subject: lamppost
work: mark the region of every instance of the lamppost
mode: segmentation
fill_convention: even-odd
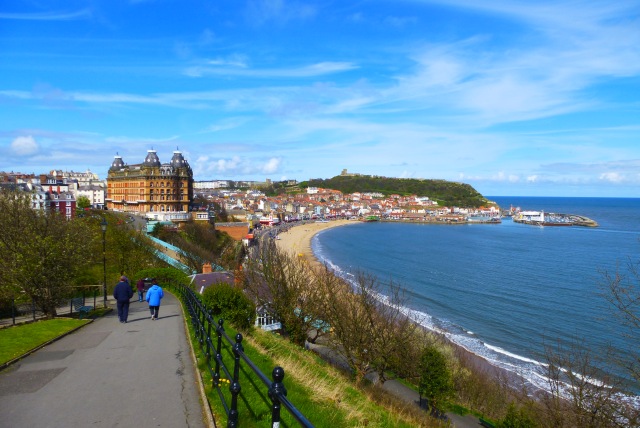
[[[104,308],[108,307],[107,306],[107,296],[106,273],[106,237],[107,223],[106,218],[103,217],[100,225],[102,230],[103,238],[103,300]]]

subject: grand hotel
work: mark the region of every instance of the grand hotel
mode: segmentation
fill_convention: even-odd
[[[142,214],[149,218],[161,220],[180,220],[188,218],[189,205],[193,198],[193,173],[189,164],[184,158],[180,151],[174,151],[170,163],[161,163],[155,150],[148,150],[146,157],[142,163],[127,165],[120,155],[116,155],[108,171],[107,184],[107,197],[105,201],[108,209]]]

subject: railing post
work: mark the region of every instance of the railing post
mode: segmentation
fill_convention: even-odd
[[[224,330],[223,325],[224,322],[223,319],[219,319],[218,323],[218,327],[216,330],[217,336],[216,359],[215,357],[216,362],[215,369],[213,377],[214,387],[216,387],[219,385],[220,373],[220,367],[222,359],[221,351],[222,347],[222,334]]]
[[[235,359],[234,366],[233,381],[230,386],[230,391],[232,396],[231,401],[231,406],[229,414],[228,425],[229,428],[233,428],[237,427],[238,418],[237,401],[238,396],[241,390],[241,387],[239,383],[240,353],[244,351],[241,343],[243,338],[242,334],[238,333],[236,336],[236,342],[233,348]]]
[[[16,311],[15,300],[16,299],[12,298],[11,303],[12,319],[13,325],[16,325]]]
[[[204,328],[204,324],[206,320],[207,316],[207,308],[202,305],[198,305],[200,312],[201,317],[199,317],[199,341],[202,349],[204,338],[205,333]]]
[[[207,326],[207,337],[206,341],[207,343],[205,356],[207,365],[210,365],[211,351],[211,333],[212,323],[208,321]]]
[[[273,370],[272,374],[273,382],[270,387],[268,394],[272,402],[272,428],[279,428],[280,424],[280,415],[281,403],[279,397],[281,395],[286,396],[287,392],[284,386],[283,381],[285,373],[282,367],[277,366]]]

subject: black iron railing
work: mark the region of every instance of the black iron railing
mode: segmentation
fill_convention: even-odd
[[[272,427],[277,428],[280,423],[280,415],[281,407],[285,408],[302,427],[313,427],[312,423],[286,398],[287,392],[283,382],[285,374],[283,367],[274,367],[271,381],[251,360],[244,352],[242,343],[243,337],[239,332],[233,341],[227,334],[223,326],[223,319],[216,324],[210,312],[193,291],[185,286],[178,286],[176,288],[186,306],[189,313],[196,337],[199,343],[200,349],[206,361],[206,366],[213,380],[213,386],[216,390],[223,407],[228,417],[227,427],[234,428],[238,426],[238,397],[241,391],[240,378],[240,367],[243,362],[251,369],[267,388],[268,396],[271,402]],[[229,347],[234,357],[233,367],[226,366],[221,355],[225,347]],[[231,396],[230,404],[226,399],[221,388],[221,377],[223,373],[229,381],[229,389]],[[212,333],[217,337],[215,345]]]
[[[45,315],[32,298],[28,301],[17,302],[13,297],[0,307],[0,323],[4,325],[15,325],[23,322],[34,321],[44,317]],[[74,314],[73,300],[81,297],[83,306],[93,303],[93,308],[96,308],[96,298],[99,290],[95,289],[89,291],[83,290],[79,295],[76,293],[74,298],[70,298],[62,303],[57,307],[57,315]]]

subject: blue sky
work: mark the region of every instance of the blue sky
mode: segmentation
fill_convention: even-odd
[[[443,179],[468,183],[485,195],[640,197],[640,1],[546,1],[410,0],[368,1],[210,0],[108,0],[76,1],[4,0],[0,5],[0,170],[42,173],[54,169],[97,172],[103,179],[116,152],[129,164],[140,163],[150,148],[166,163],[178,147],[193,167],[195,179],[265,180],[330,178],[343,170],[390,177]]]

